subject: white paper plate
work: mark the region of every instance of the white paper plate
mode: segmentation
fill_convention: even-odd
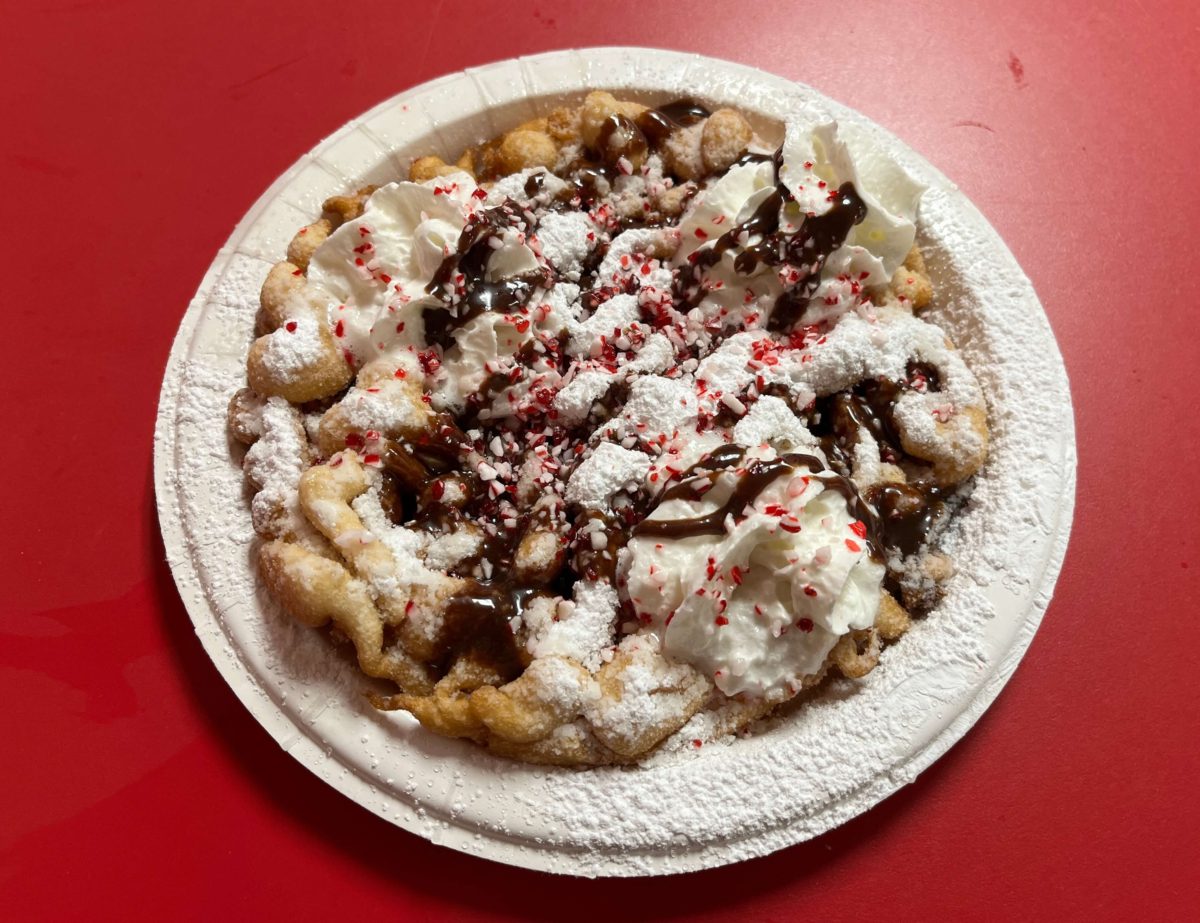
[[[1074,501],[1075,448],[1070,396],[1061,357],[1032,287],[995,231],[948,179],[881,127],[810,89],[753,69],[710,58],[648,49],[606,48],[543,54],[454,74],[402,93],[351,122],[298,161],[257,200],[215,259],[181,323],[165,376],[156,430],[156,488],[163,535],[175,580],[203,645],[236,694],[273,737],[306,767],[350,798],[388,820],[437,843],[514,865],[580,875],[646,875],[694,870],[760,855],[820,834],[867,809],[911,780],[965,733],[999,692],[1031,640],[1047,604],[1065,552]],[[858,157],[892,157],[928,185],[919,230],[938,295],[937,318],[957,341],[990,396],[994,448],[970,509],[959,521],[959,571],[943,604],[894,646],[864,682],[832,687],[772,730],[747,739],[669,755],[635,769],[551,770],[497,760],[470,745],[429,735],[405,714],[378,714],[361,700],[361,681],[316,632],[294,625],[255,587],[252,532],[243,480],[225,430],[225,402],[242,383],[261,280],[295,231],[319,213],[322,199],[361,184],[400,177],[410,157],[433,152],[452,159],[459,150],[596,87],[631,92],[649,102],[689,95],[779,120],[803,101],[832,110]]]

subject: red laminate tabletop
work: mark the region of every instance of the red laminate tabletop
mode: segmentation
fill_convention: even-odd
[[[1200,14],[1194,4],[1169,0],[1065,6],[1032,0],[974,3],[546,3],[327,4],[306,0],[173,4],[135,0],[6,1],[0,19],[0,149],[6,214],[0,260],[8,358],[0,366],[7,403],[0,559],[0,912],[6,919],[604,919],[1165,919],[1200,919],[1200,685],[1194,625],[1200,610],[1200,495],[1194,481],[1200,422],[1193,395],[1200,362],[1195,291]],[[320,782],[282,751],[241,707],[200,648],[165,567],[151,484],[151,441],[159,383],[173,332],[206,267],[242,213],[281,171],[328,132],[398,90],[450,71],[521,53],[595,44],[652,44],[726,57],[808,83],[888,126],[957,182],[992,221],[1034,282],[1055,330],[1073,383],[1080,477],[1074,534],[1054,600],[1021,668],[975,729],[918,780],[865,815],[812,842],[733,867],[671,879],[578,881],[503,867],[435,847],[374,817]]]

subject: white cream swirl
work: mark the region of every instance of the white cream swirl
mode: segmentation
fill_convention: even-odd
[[[710,248],[722,236],[750,218],[775,189],[775,170],[773,164],[768,161],[734,166],[704,190],[679,225],[680,242],[672,260],[673,266],[683,272],[689,272],[690,256],[700,250]],[[726,249],[717,262],[703,270],[703,283],[706,293],[695,310],[697,320],[706,320],[716,316],[740,319],[756,311],[763,317],[784,289],[774,269],[762,264],[749,274],[737,271],[734,264],[741,247]]]
[[[700,193],[679,226],[681,241],[672,264],[682,272],[695,272],[690,266],[697,251],[712,248],[721,237],[744,224],[772,195],[778,183],[786,188],[789,198],[779,209],[779,230],[785,235],[803,234],[804,218],[828,212],[842,183],[852,183],[867,209],[865,217],[851,228],[843,244],[826,258],[820,286],[808,297],[809,307],[799,322],[805,324],[834,321],[864,298],[866,289],[884,286],[906,258],[915,238],[915,219],[923,187],[893,162],[868,155],[855,159],[839,135],[836,120],[816,110],[802,110],[787,122],[778,176],[771,160],[735,165]],[[732,243],[723,243],[721,257],[698,273],[702,292],[693,311],[695,322],[711,324],[717,318],[724,327],[738,320],[747,329],[760,326],[781,293],[813,271],[811,266],[771,266],[756,260],[749,273],[736,271],[735,262],[745,248],[758,245],[762,238],[743,231]]]
[[[885,282],[902,263],[914,242],[916,212],[924,188],[893,162],[868,156],[852,157],[849,148],[839,135],[837,122],[825,113],[801,109],[788,123],[782,148],[783,159],[779,177],[795,200],[784,209],[784,224],[798,225],[804,214],[820,215],[830,209],[831,192],[847,182],[852,182],[867,208],[866,218],[851,229],[844,248],[864,251],[878,261],[882,278],[874,280],[876,284]]]
[[[855,518],[842,494],[826,485],[829,472],[814,473],[803,463],[786,467],[755,497],[744,515],[727,518],[725,533],[673,537],[647,532],[630,540],[625,560],[626,593],[638,614],[661,631],[665,653],[701,669],[725,694],[758,696],[794,693],[805,677],[817,673],[837,639],[850,630],[870,627],[875,621],[885,568],[868,554],[865,524]],[[649,521],[681,520],[710,514],[724,506],[749,468],[722,472],[699,501],[679,497],[658,505]]]
[[[455,249],[461,229],[480,204],[473,179],[464,172],[422,183],[403,182],[387,184],[374,192],[365,203],[363,214],[341,225],[313,254],[308,269],[309,283],[328,294],[330,323],[340,344],[360,363],[423,342],[423,310],[438,303],[424,291],[444,257]]]
[[[311,292],[325,296],[330,327],[337,341],[359,365],[383,354],[399,361],[404,354],[428,347],[424,326],[425,310],[442,307],[443,301],[425,291],[446,257],[454,253],[464,226],[486,202],[482,191],[468,174],[458,173],[420,183],[402,182],[388,184],[375,191],[365,203],[363,214],[339,227],[313,254],[307,271]],[[485,379],[503,366],[536,332],[528,319],[486,312],[453,331],[454,343],[436,363],[429,363],[432,390],[437,405],[462,412],[468,395],[478,390]],[[495,282],[532,272],[540,267],[538,258],[523,234],[509,227],[496,237],[486,271],[486,281]]]

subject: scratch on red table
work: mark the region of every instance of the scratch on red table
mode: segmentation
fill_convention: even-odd
[[[434,37],[439,34],[438,29],[438,20],[444,6],[444,0],[440,0],[432,14],[423,17],[430,25],[423,44],[418,65],[414,69],[414,73],[422,73],[429,56],[429,52],[432,46]]]
[[[63,167],[44,159],[20,154],[10,154],[7,159],[21,168],[46,175],[62,177],[74,177],[77,171],[71,168]]]
[[[226,86],[227,91],[235,91],[246,87],[256,82],[294,65],[302,61],[309,56],[309,52],[289,59],[272,66],[242,81]]]
[[[1018,89],[1022,89],[1027,86],[1025,75],[1024,67],[1021,61],[1014,52],[1009,51],[1008,68]]]
[[[958,120],[952,123],[954,127],[973,127],[982,129],[994,134],[994,129],[985,123],[973,120]]]

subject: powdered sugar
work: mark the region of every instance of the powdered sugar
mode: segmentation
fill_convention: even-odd
[[[311,530],[297,505],[297,492],[300,476],[309,463],[308,448],[297,411],[284,398],[272,397],[265,402],[257,416],[259,438],[246,454],[244,464],[248,478],[260,488],[251,501],[251,510],[256,529],[280,535],[307,535]]]
[[[576,468],[567,485],[565,495],[568,502],[577,503],[586,508],[598,509],[608,506],[613,495],[624,488],[634,490],[640,487],[649,472],[651,459],[642,452],[629,450],[611,442],[604,442],[595,447],[591,455]]]
[[[320,322],[315,315],[301,314],[270,334],[262,358],[263,366],[279,378],[285,378],[299,373],[317,364],[324,357],[325,347],[320,335]]]
[[[568,280],[577,281],[583,261],[595,245],[597,239],[596,228],[587,212],[576,212],[558,213],[552,212],[545,215],[538,225],[536,235],[543,257]]]
[[[740,445],[755,446],[766,443],[783,452],[814,448],[816,443],[811,433],[797,418],[784,401],[776,397],[766,396],[757,401],[746,416],[740,420],[734,428],[734,440]]]
[[[532,655],[539,658],[554,655],[572,657],[594,673],[601,665],[603,652],[610,647],[618,609],[617,593],[609,582],[581,581],[575,585],[572,601],[556,603],[548,598],[526,611],[526,626],[529,630],[527,648]]]
[[[575,355],[587,355],[601,337],[616,337],[630,325],[638,321],[640,311],[636,296],[620,293],[605,301],[590,315],[583,320],[567,326],[570,338],[569,351]]]

